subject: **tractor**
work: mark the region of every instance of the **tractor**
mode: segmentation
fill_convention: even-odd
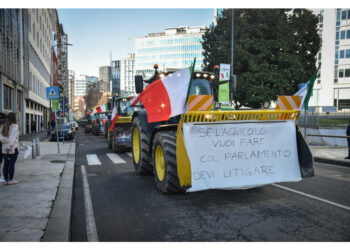
[[[107,125],[107,139],[109,148],[115,152],[119,152],[130,151],[131,147],[131,122],[132,116],[136,108],[130,106],[130,98],[132,98],[131,94],[122,94],[121,96],[117,96],[113,98],[112,106],[117,108],[117,113],[119,116],[115,122],[114,129],[111,131],[109,131],[113,117],[109,117]]]
[[[135,111],[132,117],[132,156],[134,168],[137,175],[144,175],[153,174],[156,186],[163,193],[193,192],[210,189],[247,189],[279,182],[294,181],[299,181],[303,178],[314,176],[313,158],[311,152],[302,135],[296,123],[300,110],[246,110],[222,109],[217,96],[219,83],[217,74],[198,71],[193,73],[190,91],[190,97],[213,96],[213,101],[210,109],[202,110],[191,110],[187,109],[186,113],[173,117],[166,121],[148,123],[146,109]],[[144,80],[142,76],[135,76],[136,93],[142,93],[144,83],[152,84],[156,80],[173,73],[172,71],[158,73],[156,65],[155,72],[150,80]],[[235,79],[232,75],[229,81],[230,97],[232,97],[235,90]]]

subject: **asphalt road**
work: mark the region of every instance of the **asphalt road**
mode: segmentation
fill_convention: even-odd
[[[76,143],[76,159],[71,240],[76,241],[88,241],[87,233],[92,223],[86,223],[87,217],[92,218],[85,211],[84,192],[81,165],[85,166],[91,199],[98,240],[119,242],[156,241],[228,241],[232,242],[243,241],[294,241],[298,242],[313,241],[350,241],[350,168],[316,163],[315,168],[316,176],[297,183],[270,185],[255,189],[227,191],[219,190],[210,190],[192,193],[169,195],[162,194],[155,187],[153,176],[137,176],[134,172],[131,157],[125,153],[118,154],[126,163],[119,164],[113,163],[106,153],[113,153],[108,147],[106,139],[102,136],[94,136],[90,134],[84,134],[84,130],[80,128],[77,132]],[[102,165],[88,165],[86,154],[96,154]]]

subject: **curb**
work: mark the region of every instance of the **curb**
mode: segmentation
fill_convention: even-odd
[[[58,187],[57,196],[52,209],[45,231],[43,238],[43,242],[66,242],[70,241],[71,227],[72,202],[73,196],[74,167],[75,161],[73,160],[69,160],[69,156],[65,165],[61,179]],[[71,148],[69,154],[71,157]]]
[[[318,157],[314,157],[314,161],[316,162],[323,163],[332,164],[348,167],[350,167],[350,160],[333,159],[329,158]]]

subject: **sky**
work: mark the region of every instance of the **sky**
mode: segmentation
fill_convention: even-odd
[[[89,75],[98,76],[99,66],[109,65],[110,59],[110,51],[112,51],[112,59],[116,60],[127,57],[127,53],[135,53],[134,49],[135,37],[141,37],[153,32],[163,32],[167,28],[185,26],[209,26],[214,20],[214,8],[196,9],[124,9],[79,9],[57,8],[60,21],[63,25],[64,32],[68,34],[68,43],[74,44],[68,48],[68,69],[74,71],[76,76],[81,75]]]

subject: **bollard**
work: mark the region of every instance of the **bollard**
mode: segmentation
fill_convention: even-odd
[[[32,141],[32,159],[33,159],[37,158],[35,156],[35,146],[36,142],[35,144],[35,138],[33,138]]]
[[[39,137],[37,137],[36,140],[36,156],[40,156],[40,150]]]

